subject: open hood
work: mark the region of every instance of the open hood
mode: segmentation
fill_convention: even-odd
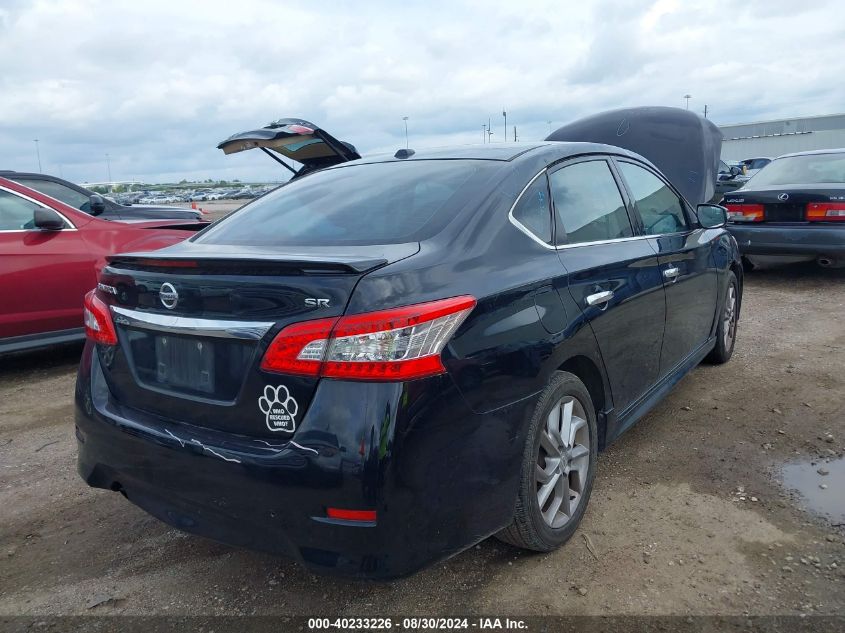
[[[234,134],[217,145],[226,155],[256,148],[259,148],[294,173],[296,177],[312,171],[344,162],[361,158],[354,146],[338,140],[314,124],[304,120],[284,117],[261,128]],[[302,164],[303,168],[297,171],[279,159],[274,152]]]
[[[641,155],[655,165],[692,205],[705,203],[713,197],[723,136],[720,130],[710,121],[690,111],[678,108],[654,106],[617,109],[589,116],[559,128],[547,137],[547,141],[568,141],[602,143],[623,148]]]

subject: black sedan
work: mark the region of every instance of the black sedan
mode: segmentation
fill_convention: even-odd
[[[722,202],[728,210],[730,222],[728,228],[735,237],[744,256],[764,255],[805,256],[826,267],[845,267],[845,149],[832,149],[789,154],[777,158],[760,171],[740,189],[725,195]]]
[[[89,485],[124,493],[130,501],[179,529],[236,545],[290,555],[317,571],[378,578],[403,576],[492,536],[529,550],[550,551],[570,539],[586,511],[596,471],[597,453],[626,431],[702,360],[722,364],[732,356],[742,295],[742,268],[723,208],[699,203],[712,195],[718,145],[712,125],[688,111],[662,108],[618,112],[561,130],[556,136],[614,138],[688,175],[677,188],[647,158],[616,145],[552,141],[413,152],[357,160],[314,172],[254,201],[177,247],[112,257],[86,302],[87,342],[75,388],[79,473]]]
[[[40,192],[84,212],[105,220],[129,221],[182,219],[192,221],[206,221],[200,211],[175,207],[165,207],[138,205],[122,205],[82,187],[58,177],[46,174],[19,172],[8,170],[0,170],[0,176]]]

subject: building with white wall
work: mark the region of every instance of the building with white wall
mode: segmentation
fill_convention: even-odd
[[[724,136],[721,153],[722,160],[733,161],[756,157],[775,157],[788,153],[818,149],[845,148],[845,114],[835,114],[748,123],[723,125],[719,126]]]

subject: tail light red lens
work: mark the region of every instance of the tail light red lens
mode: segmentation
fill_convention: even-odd
[[[356,510],[335,508],[329,507],[327,510],[327,517],[334,519],[339,519],[348,521],[369,522],[375,522],[377,519],[377,512],[374,510]]]
[[[739,222],[759,222],[764,220],[764,206],[761,204],[725,204],[728,211],[728,216],[729,220]]]
[[[85,295],[84,302],[84,321],[86,336],[94,342],[107,345],[116,345],[118,342],[115,328],[107,305],[100,299],[96,295],[96,290],[91,290]]]
[[[845,222],[845,201],[840,202],[832,202],[808,203],[806,210],[806,219],[809,221],[841,221]]]
[[[319,376],[327,342],[330,338],[332,330],[339,318],[328,318],[297,323],[287,326],[277,335],[265,353],[260,366],[264,370],[296,375]]]
[[[297,323],[284,328],[271,343],[261,363],[261,368],[270,371],[293,374],[362,380],[395,381],[419,378],[445,372],[440,354],[452,335],[476,305],[476,300],[470,296],[462,296],[383,311]]]

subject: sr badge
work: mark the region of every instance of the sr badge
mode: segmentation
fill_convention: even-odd
[[[294,432],[296,427],[295,417],[298,411],[298,405],[285,386],[281,385],[277,387],[267,385],[264,389],[264,394],[258,400],[260,410],[264,413],[267,426],[269,430],[274,431]]]

